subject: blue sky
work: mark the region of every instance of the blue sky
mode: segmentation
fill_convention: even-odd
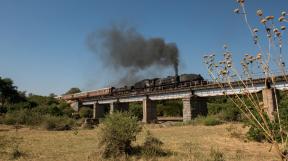
[[[86,90],[103,87],[114,81],[113,77],[107,68],[108,64],[103,65],[101,59],[97,58],[88,48],[85,41],[89,33],[107,28],[114,23],[126,23],[136,27],[138,31],[148,38],[155,37],[162,37],[168,42],[175,42],[180,50],[180,73],[199,73],[207,76],[202,60],[203,55],[210,52],[221,53],[223,44],[227,43],[238,59],[244,52],[254,52],[256,48],[252,45],[248,30],[241,18],[232,12],[237,5],[234,0],[143,0],[82,0],[0,0],[0,76],[12,78],[19,89],[38,94],[47,95],[51,93],[62,94],[71,87],[77,87]],[[266,14],[279,15],[281,10],[288,10],[288,0],[247,0],[247,6],[251,21],[256,20],[255,11],[259,8],[263,9]],[[167,74],[173,74],[172,67]]]

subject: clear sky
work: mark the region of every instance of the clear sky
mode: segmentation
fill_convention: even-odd
[[[162,37],[168,42],[175,42],[180,49],[180,73],[199,73],[207,76],[202,60],[203,55],[210,52],[221,52],[224,43],[228,43],[236,57],[248,51],[255,51],[251,44],[248,30],[241,18],[232,12],[237,5],[234,0],[24,0],[0,0],[0,76],[12,78],[19,89],[38,94],[47,95],[51,93],[62,94],[71,87],[78,87],[83,90],[89,90],[107,85],[112,77],[108,71],[101,64],[101,59],[95,57],[88,48],[85,41],[89,33],[108,27],[112,24],[124,22],[136,27],[138,31],[148,38],[155,37]],[[281,10],[288,10],[288,0],[245,0],[252,20],[255,18],[255,11],[259,8],[263,9],[265,13],[279,15]]]

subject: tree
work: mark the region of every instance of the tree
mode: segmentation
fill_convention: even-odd
[[[57,95],[53,93],[51,93],[50,92],[49,97],[53,98],[57,97]]]
[[[78,88],[76,87],[74,87],[72,88],[65,93],[65,95],[70,94],[78,93],[82,91]]]
[[[0,102],[1,106],[3,106],[7,103],[15,103],[26,100],[25,99],[25,93],[22,93],[18,91],[16,86],[12,85],[14,84],[12,80],[9,78],[1,78],[0,76]]]

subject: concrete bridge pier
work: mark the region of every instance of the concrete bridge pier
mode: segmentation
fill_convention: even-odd
[[[79,112],[80,104],[78,101],[75,101],[71,103],[70,106],[74,111]]]
[[[262,90],[263,102],[264,107],[263,107],[268,116],[270,120],[275,120],[274,116],[273,114],[276,109],[276,100],[274,90],[273,88],[267,88]]]
[[[183,103],[183,122],[192,120],[192,118],[194,118],[198,115],[207,115],[208,111],[207,106],[207,100],[205,98],[197,97],[187,97],[182,99]]]
[[[102,105],[97,102],[96,101],[93,105],[93,119],[98,119],[104,117],[105,109],[104,105]]]
[[[122,112],[130,110],[129,109],[129,103],[114,102],[113,102],[111,103],[110,104],[110,114],[111,114],[115,111],[121,111]]]
[[[143,101],[143,118],[142,122],[145,123],[149,123],[156,122],[157,120],[157,114],[155,102],[154,102],[150,99],[148,98],[150,97],[146,97]]]

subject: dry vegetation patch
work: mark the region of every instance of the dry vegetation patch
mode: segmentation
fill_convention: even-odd
[[[157,158],[157,160],[174,161],[183,160],[207,161],[205,157],[210,157],[214,151],[222,153],[226,161],[250,160],[251,161],[271,161],[277,157],[271,152],[268,151],[266,143],[246,142],[242,139],[233,137],[227,129],[231,126],[236,127],[239,132],[243,131],[244,133],[247,129],[243,128],[241,124],[222,124],[224,125],[210,126],[190,126],[174,126],[162,128],[152,127],[154,125],[145,125],[144,129],[148,129],[152,134],[163,142],[163,148],[173,154]],[[58,161],[67,160],[71,161],[88,160],[88,156],[95,151],[96,147],[97,137],[96,129],[92,130],[81,130],[76,133],[73,131],[48,131],[26,128],[18,129],[18,135],[22,137],[23,141],[20,148],[25,152],[25,155],[17,160],[37,160]],[[7,129],[5,130],[0,130],[0,135],[4,135],[15,136],[12,126],[10,130],[9,127],[0,125],[0,129]],[[141,133],[137,138],[136,145],[141,145],[144,141],[145,134]],[[130,160],[139,160],[139,157],[133,156]]]

